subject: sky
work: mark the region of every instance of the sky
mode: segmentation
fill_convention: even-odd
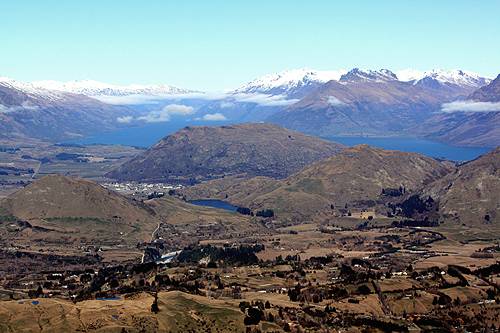
[[[282,71],[309,67],[319,70],[348,70],[353,68],[401,70],[411,68],[424,71],[434,69],[450,70],[458,68],[495,78],[500,72],[500,0],[469,1],[456,0],[424,1],[357,1],[311,0],[307,1],[281,0],[223,1],[157,0],[87,0],[83,1],[71,0],[3,0],[0,5],[0,75],[24,82],[46,80],[66,81],[89,79],[122,86],[133,84],[165,84],[201,91],[217,91],[237,88],[261,76]]]

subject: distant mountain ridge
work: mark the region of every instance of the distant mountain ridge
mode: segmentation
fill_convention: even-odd
[[[47,140],[65,140],[79,138],[87,135],[116,130],[124,126],[118,119],[135,115],[133,111],[125,107],[109,105],[86,96],[39,88],[27,83],[20,82],[6,77],[0,77],[0,137],[9,138],[15,137],[20,138],[33,138]]]
[[[472,91],[488,83],[491,79],[468,71],[458,70],[449,71],[435,70],[424,72],[409,69],[404,71],[394,72],[384,69],[376,71],[372,70],[355,68],[349,71],[345,70],[333,71],[320,71],[309,68],[295,70],[287,70],[258,78],[237,89],[228,91],[229,95],[220,101],[214,101],[199,109],[196,115],[200,117],[207,113],[219,112],[228,119],[238,119],[246,121],[261,121],[276,122],[285,127],[290,126],[285,122],[279,122],[275,117],[286,107],[292,106],[332,81],[343,84],[378,83],[382,85],[400,83],[407,85],[414,85],[416,89],[407,89],[418,95],[422,93],[431,94],[442,103],[466,98]],[[239,95],[255,94],[270,95],[280,98],[281,103],[277,105],[266,105],[253,102],[248,98]],[[307,130],[304,132],[322,136],[321,132]],[[304,130],[298,127],[287,127],[294,130]],[[315,124],[314,127],[322,126],[322,124]],[[407,96],[411,98],[416,96]]]
[[[188,93],[194,91],[169,85],[140,85],[134,84],[123,87],[104,83],[87,79],[79,81],[77,80],[65,83],[57,81],[47,80],[32,82],[30,84],[35,87],[50,90],[60,91],[89,96],[116,96],[139,95],[168,95]]]
[[[375,71],[354,69],[341,76],[339,81],[330,81],[302,99],[298,102],[283,109],[271,116],[266,120],[294,130],[323,137],[342,135],[370,135],[375,136],[400,135],[412,125],[416,125],[422,121],[431,117],[433,112],[438,111],[443,103],[447,101],[445,97],[398,80],[395,74],[387,70]]]
[[[285,95],[291,98],[301,98],[327,82],[331,80],[340,81],[343,75],[361,74],[367,77],[392,78],[404,82],[409,82],[415,85],[419,85],[426,80],[432,79],[442,84],[456,85],[462,88],[471,88],[476,89],[490,83],[493,79],[469,71],[458,69],[447,71],[436,69],[428,71],[422,71],[411,69],[393,72],[386,69],[376,71],[372,70],[355,68],[351,70],[321,71],[308,67],[300,69],[288,70],[263,76],[233,90],[226,90],[230,93],[258,93],[276,95]],[[65,82],[50,80],[34,81],[28,84],[32,87],[67,92],[89,96],[123,96],[137,94],[151,95],[166,94],[179,94],[190,93],[196,91],[165,84],[159,85],[138,85],[134,84],[124,87],[100,82],[88,79]]]
[[[411,69],[395,72],[386,69],[372,70],[355,68],[351,70],[325,71],[304,68],[297,70],[287,70],[258,78],[237,89],[214,93],[204,93],[167,85],[133,85],[122,87],[90,80],[63,82],[49,80],[25,83],[0,76],[0,86],[20,92],[24,97],[13,98],[13,92],[4,92],[4,97],[0,101],[0,117],[5,119],[0,128],[0,134],[17,133],[31,137],[53,140],[78,138],[86,135],[112,131],[125,126],[141,125],[149,121],[166,121],[180,107],[189,108],[189,112],[174,117],[199,120],[230,120],[236,122],[272,122],[292,130],[319,136],[354,135],[387,136],[403,136],[416,135],[435,140],[415,127],[427,121],[440,112],[443,105],[466,99],[471,93],[491,82],[490,78],[460,69],[450,71],[434,70],[424,72]],[[484,145],[481,140],[473,140],[474,131],[458,133],[461,138],[450,141],[459,144],[470,141]],[[459,124],[465,120],[455,117],[453,122],[440,127],[443,131],[451,131],[450,124]],[[46,116],[50,109],[50,117],[42,121],[36,115]],[[54,130],[47,130],[49,121],[53,124]],[[437,137],[437,141],[446,142]]]

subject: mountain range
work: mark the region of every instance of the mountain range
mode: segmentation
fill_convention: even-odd
[[[420,89],[415,85],[399,81],[394,73],[387,71],[371,71],[355,69],[345,74],[337,81],[331,80],[296,103],[269,117],[268,121],[276,123],[288,128],[314,135],[325,136],[348,135],[356,134],[363,135],[376,135],[383,136],[402,132],[428,118],[437,110],[446,99],[434,93]]]
[[[32,138],[56,141],[79,138],[88,135],[116,130],[125,126],[119,120],[136,114],[127,107],[110,105],[86,96],[39,88],[32,85],[0,76],[0,138]]]
[[[462,115],[443,111],[447,104],[460,102],[479,89],[489,84],[492,79],[464,70],[454,70],[450,71],[434,70],[424,72],[410,69],[400,71],[359,69],[332,71],[320,71],[308,68],[297,70],[288,70],[258,78],[239,88],[216,93],[198,92],[167,85],[133,85],[121,87],[90,80],[74,81],[65,83],[49,80],[27,83],[23,83],[7,78],[0,78],[0,86],[3,90],[0,101],[0,116],[4,118],[2,134],[15,133],[50,140],[66,139],[113,130],[125,126],[142,126],[145,122],[169,120],[172,114],[179,117],[209,121],[213,119],[238,122],[255,121],[271,122],[296,131],[319,136],[356,135],[387,136],[416,136],[455,145],[470,145],[493,146],[500,143],[500,136],[494,135],[487,140],[478,139],[474,129],[480,125],[466,119]],[[467,131],[455,131],[456,135],[446,133],[466,123]],[[494,115],[489,116],[492,127],[497,124]],[[439,136],[429,129],[439,125]],[[49,123],[56,128],[52,131],[46,130]],[[449,126],[451,116],[452,128]],[[20,95],[25,97],[13,98]]]
[[[302,98],[330,80],[339,81],[343,75],[348,74],[349,70],[327,71],[321,71],[309,68],[295,70],[288,70],[263,76],[248,83],[239,88],[225,90],[230,93],[256,93],[276,95],[285,95],[290,98]],[[163,94],[178,94],[191,93],[195,91],[168,85],[132,85],[121,87],[87,79],[71,81],[66,83],[52,80],[35,81],[30,83],[33,87],[87,95],[85,96],[100,96],[104,95],[115,96],[120,96],[138,94],[152,95]],[[431,85],[427,82],[434,81],[442,85],[453,85],[474,90],[488,84],[492,79],[467,71],[458,69],[445,72],[441,70],[421,71],[410,69],[399,71],[392,73],[387,70],[377,71],[354,69],[355,72],[362,72],[373,75],[378,75],[382,78],[386,76],[391,76],[402,82],[409,82],[414,85],[420,86]]]
[[[181,94],[195,92],[193,91],[169,85],[140,85],[134,84],[123,87],[104,83],[87,79],[85,80],[76,80],[65,83],[57,81],[51,80],[36,81],[29,83],[34,87],[54,91],[61,91],[76,94],[80,94],[92,97],[95,96],[112,96],[143,95]]]

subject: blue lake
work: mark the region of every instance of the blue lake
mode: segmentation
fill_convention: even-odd
[[[134,128],[129,128],[114,132],[100,134],[77,140],[71,140],[66,142],[88,144],[117,144],[129,146],[151,147],[166,136],[179,130],[187,126],[200,126],[204,125],[211,126],[218,126],[231,124],[235,121],[169,121],[167,122],[150,123],[146,126]]]
[[[226,202],[219,200],[192,200],[194,201],[189,201],[188,203],[201,206],[211,207],[228,210],[232,211],[236,211],[238,207],[233,206]]]
[[[450,146],[430,141],[412,138],[392,138],[342,137],[329,137],[325,139],[351,146],[359,144],[368,144],[375,147],[410,152],[416,152],[430,157],[439,158],[444,158],[457,161],[470,161],[487,152],[494,148],[468,147],[460,147]],[[87,144],[118,144],[132,146],[150,147],[166,136],[186,126],[217,126],[231,124],[235,121],[189,121],[173,120],[168,122],[155,123],[151,123],[143,127],[125,129],[115,132],[109,133],[105,133],[79,140],[72,140],[67,142]]]
[[[398,150],[408,152],[416,152],[423,155],[435,158],[444,158],[457,161],[470,161],[494,149],[493,148],[475,147],[462,147],[450,146],[435,142],[413,138],[376,138],[354,137],[329,137],[324,139],[337,142],[348,146],[352,146],[360,144],[367,144],[375,147],[393,150]]]

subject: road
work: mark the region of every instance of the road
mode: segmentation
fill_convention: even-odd
[[[38,160],[39,164],[35,171],[31,177],[29,181],[31,183],[38,172],[41,166],[41,162],[39,161]]]
[[[152,243],[154,238],[155,233],[159,230],[160,226],[160,223],[158,223],[157,228],[153,231],[149,242]],[[141,260],[141,264],[144,263],[145,252],[144,254],[143,252]]]
[[[152,243],[154,238],[155,233],[159,230],[160,226],[160,223],[158,223],[157,227],[153,232],[151,236],[150,243]]]

